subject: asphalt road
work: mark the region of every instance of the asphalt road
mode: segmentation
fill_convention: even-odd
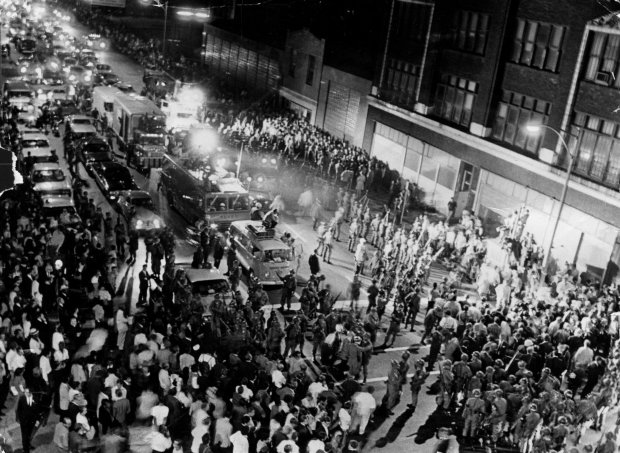
[[[405,384],[400,404],[394,409],[394,414],[387,417],[376,417],[369,429],[370,433],[364,445],[363,451],[384,451],[388,453],[396,453],[414,445],[412,436],[435,408],[434,397],[422,392],[415,413],[407,408],[410,398],[409,387]],[[417,332],[403,331],[397,338],[393,347],[387,350],[377,349],[370,363],[368,383],[374,386],[378,404],[385,393],[385,383],[391,360],[399,359],[404,350],[413,351],[411,362],[418,356],[423,356],[428,352],[426,346],[419,346],[422,316],[419,314]],[[190,261],[195,245],[187,229],[188,225],[176,212],[169,208],[164,196],[157,192],[158,171],[154,169],[147,178],[133,170],[134,178],[140,187],[150,192],[164,220],[173,230],[177,238],[177,262]],[[347,291],[353,275],[353,255],[346,250],[345,242],[335,244],[331,266],[322,262],[322,271],[334,294],[341,294],[334,310],[349,310]],[[278,228],[290,232],[304,249],[298,273],[303,276],[309,276],[307,257],[316,245],[316,236],[309,218],[290,214],[285,216]],[[101,62],[109,64],[122,80],[132,84],[138,93],[142,87],[142,69],[135,62],[113,51],[98,51],[97,55]],[[138,295],[138,273],[145,258],[145,246],[141,243],[136,263],[133,267],[123,263],[119,270],[118,288],[122,290],[121,299],[130,298],[134,310]],[[81,165],[79,176],[88,182],[88,193],[103,210],[117,215],[113,208]],[[55,419],[51,418],[49,426],[40,429],[34,441],[37,451],[49,451],[50,433]],[[11,421],[12,413],[10,409],[0,424],[0,431],[8,432],[15,442],[15,447],[19,446],[19,428]],[[50,139],[59,156],[63,156],[61,139],[50,135]],[[431,452],[434,443],[432,439],[415,448],[421,452]],[[88,31],[75,23],[66,27],[74,34],[84,34]],[[278,305],[280,295],[279,291],[270,291],[270,297],[273,304]],[[138,446],[141,434],[136,431],[134,435],[136,450],[141,450]],[[307,341],[304,352],[307,357],[311,357],[311,345]],[[441,279],[444,275],[435,273],[431,277],[431,282]],[[379,332],[377,345],[383,344],[384,332]],[[366,293],[362,292],[362,306],[366,305]],[[313,366],[310,373],[316,378],[317,369]],[[387,329],[388,319],[387,314],[382,322]],[[366,287],[370,282],[364,276],[363,283]],[[429,379],[429,385],[436,378],[433,374]],[[294,302],[293,309],[299,309],[299,304]],[[289,212],[295,211],[295,207],[289,207]],[[66,169],[66,162],[61,158],[62,163]],[[267,307],[267,314],[274,306]],[[226,270],[223,262],[221,271]]]

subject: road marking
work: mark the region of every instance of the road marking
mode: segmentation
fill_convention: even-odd
[[[380,382],[384,381],[388,379],[388,375],[383,377],[371,378],[366,380],[366,383],[373,383]],[[439,371],[430,371],[429,376],[440,374],[439,373]],[[415,374],[413,373],[409,373],[408,375],[407,373],[407,378],[411,378]],[[361,383],[364,380],[359,380],[357,381]]]
[[[400,347],[396,347],[383,349],[377,348],[377,352],[392,352],[405,351],[415,347],[413,344],[412,346]]]

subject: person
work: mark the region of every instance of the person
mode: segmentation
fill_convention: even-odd
[[[464,422],[462,435],[465,441],[472,440],[476,438],[479,426],[485,413],[486,405],[484,401],[481,397],[481,393],[479,389],[474,389],[470,398],[468,398],[465,404],[465,408],[463,414]]]
[[[353,279],[349,287],[349,293],[351,301],[351,310],[357,311],[357,305],[360,297],[361,289],[361,283],[356,273],[353,277]]]
[[[414,364],[415,370],[412,377],[410,382],[411,396],[411,402],[409,405],[409,407],[415,410],[417,406],[418,402],[418,397],[419,393],[429,374],[424,368],[425,363],[422,359],[418,359]]]
[[[311,276],[312,275],[316,275],[320,274],[320,266],[318,254],[318,250],[315,249],[311,255],[309,257],[308,262],[310,269]]]
[[[16,407],[16,418],[19,423],[21,432],[23,453],[29,453],[31,449],[31,441],[35,429],[39,422],[39,409],[32,393],[29,387],[25,386],[23,390],[23,394],[19,397]]]
[[[283,282],[283,286],[281,300],[281,310],[285,310],[285,304],[288,311],[291,307],[291,301],[296,289],[297,283],[295,272],[292,268],[285,277],[280,277]]]
[[[72,424],[71,419],[67,417],[63,417],[56,425],[54,430],[53,441],[54,446],[56,447],[59,453],[67,453],[69,450],[69,431]]]
[[[359,431],[359,435],[363,436],[369,421],[376,408],[376,402],[373,395],[374,389],[372,386],[368,386],[366,389],[354,394],[351,399],[352,403],[352,407],[351,411],[352,417],[350,428],[350,433],[353,434]]]
[[[142,269],[139,274],[139,294],[137,306],[145,306],[148,301],[147,297],[148,293],[150,278],[151,277],[147,269],[147,264],[144,264]]]
[[[323,239],[323,252],[322,254],[323,262],[328,262],[326,263],[331,264],[331,260],[332,252],[334,237],[334,231],[333,227],[329,227],[325,232]]]
[[[277,209],[272,209],[266,213],[263,219],[263,226],[268,229],[272,229],[276,227],[278,223],[279,220],[278,211]]]
[[[446,221],[449,224],[455,219],[457,204],[454,198],[451,198],[448,203],[448,215]]]

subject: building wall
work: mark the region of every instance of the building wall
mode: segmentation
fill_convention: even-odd
[[[292,102],[298,104],[311,111],[311,122],[313,122],[316,115],[317,100],[319,95],[325,43],[325,39],[319,39],[307,30],[288,31],[284,52],[282,56],[283,77],[281,94]]]
[[[315,123],[318,127],[327,130],[335,136],[345,139],[355,146],[362,146],[366,118],[368,107],[368,100],[367,96],[371,91],[372,82],[368,80],[325,65],[322,69],[318,99],[317,113]],[[334,93],[342,94],[341,102],[334,102]]]
[[[277,88],[281,77],[280,63],[282,51],[258,42],[243,38],[235,34],[207,25],[205,29],[205,39],[204,62],[210,73],[239,87],[243,87],[252,91],[265,92]]]

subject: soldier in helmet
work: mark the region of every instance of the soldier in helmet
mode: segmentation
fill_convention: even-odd
[[[486,406],[484,401],[481,397],[481,391],[478,389],[473,389],[471,397],[467,399],[467,400],[463,414],[464,419],[463,436],[465,440],[472,440],[476,437],[479,425],[485,413]]]
[[[281,310],[284,310],[285,304],[288,311],[291,307],[291,300],[296,288],[297,284],[295,272],[292,268],[289,272],[289,274],[284,277],[280,277],[283,282],[283,285],[281,301]]]
[[[411,379],[410,384],[412,403],[408,406],[415,410],[418,400],[418,395],[421,389],[429,374],[424,368],[425,364],[424,360],[418,359],[415,363],[415,370]]]

